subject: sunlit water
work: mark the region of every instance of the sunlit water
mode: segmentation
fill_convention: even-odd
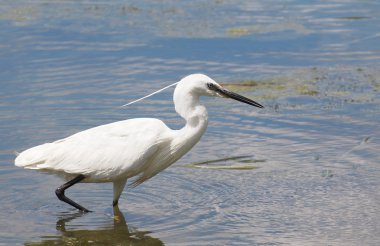
[[[0,4],[0,176],[0,244],[51,245],[55,244],[182,245],[374,245],[380,244],[380,50],[380,4],[376,1],[289,1],[188,1],[180,3],[173,1],[150,2],[146,1],[119,2],[33,1],[11,1]],[[205,73],[231,89],[254,99],[265,105],[265,110],[222,99],[203,99],[209,110],[210,121],[208,130],[196,147],[173,166],[135,189],[126,188],[120,200],[119,211],[111,210],[112,188],[110,184],[78,184],[67,192],[72,198],[95,212],[83,215],[57,199],[53,190],[64,182],[57,177],[14,167],[14,153],[39,144],[65,137],[80,130],[118,120],[137,117],[153,117],[162,119],[172,128],[179,128],[185,123],[174,113],[171,89],[125,109],[118,108],[123,104],[176,81],[185,75],[197,72]],[[224,169],[219,167],[235,167],[241,165],[255,168]],[[197,165],[191,163],[210,162]]]

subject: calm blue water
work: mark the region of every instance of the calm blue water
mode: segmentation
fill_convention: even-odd
[[[98,1],[3,1],[0,8],[0,245],[108,244],[127,245],[378,245],[380,241],[380,124],[380,3],[376,1],[246,1],[182,1],[114,1],[110,3]],[[210,123],[205,135],[192,151],[170,168],[135,189],[125,189],[117,211],[112,211],[112,188],[110,184],[82,184],[71,188],[68,193],[75,201],[97,212],[82,215],[56,198],[53,190],[64,182],[57,177],[14,167],[14,153],[42,143],[56,140],[87,128],[127,118],[142,117],[161,118],[172,128],[180,128],[184,122],[175,113],[172,103],[172,89],[125,109],[119,106],[178,80],[186,74],[203,72],[231,89],[254,99],[266,106],[263,110],[221,99],[204,99],[209,111]],[[257,169],[243,170],[188,168],[188,164],[240,156],[248,157],[219,161],[218,165],[254,165]]]

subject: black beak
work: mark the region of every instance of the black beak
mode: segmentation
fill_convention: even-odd
[[[260,108],[265,108],[262,105],[248,98],[238,94],[219,87],[213,84],[209,84],[208,86],[210,89],[215,91],[224,96],[228,98],[234,99],[241,102],[254,106]]]

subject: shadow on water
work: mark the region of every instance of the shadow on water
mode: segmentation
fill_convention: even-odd
[[[117,206],[113,208],[113,226],[91,230],[84,229],[80,230],[76,229],[70,229],[69,223],[86,214],[80,213],[66,215],[57,219],[56,228],[60,235],[46,236],[41,236],[41,242],[27,242],[23,245],[67,245],[65,244],[76,245],[98,244],[105,245],[165,245],[160,239],[149,236],[150,231],[140,231],[133,229],[129,229],[124,216]]]

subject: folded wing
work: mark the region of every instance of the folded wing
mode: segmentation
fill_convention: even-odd
[[[89,129],[60,140],[50,143],[46,143],[26,150],[18,155],[15,161],[15,165],[26,168],[62,173],[86,175],[90,180],[97,181],[108,181],[117,177],[132,177],[144,171],[150,160],[160,148],[170,142],[170,130],[161,120],[141,118],[142,119],[136,119],[121,121]]]

